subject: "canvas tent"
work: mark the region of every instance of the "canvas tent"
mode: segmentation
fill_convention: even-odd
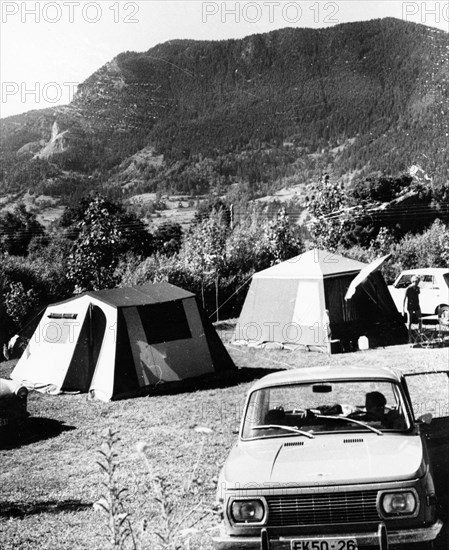
[[[232,361],[210,322],[197,303],[195,295],[165,282],[145,286],[90,292],[50,306],[46,310],[27,347],[12,373],[11,378],[23,382],[29,387],[53,392],[72,391],[90,392],[93,397],[104,401],[144,393],[146,388],[166,382],[173,382],[234,368]]]
[[[346,294],[351,282],[367,264],[319,249],[314,249],[294,258],[257,273],[253,277],[235,332],[235,342],[256,345],[273,345],[332,351],[341,351],[354,348],[360,336],[367,336],[372,345],[406,342],[406,333],[403,321],[397,310],[381,273],[374,269],[356,288],[352,297],[345,301]]]

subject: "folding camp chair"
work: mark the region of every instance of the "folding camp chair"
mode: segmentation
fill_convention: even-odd
[[[443,339],[440,325],[436,324],[438,317],[436,316],[428,316],[421,319],[421,331],[420,328],[419,319],[412,323],[410,333],[410,342],[413,347],[438,347],[442,346]]]
[[[422,317],[418,317],[415,315],[413,315],[411,321],[409,332],[409,342],[412,347],[416,347],[420,346],[424,343],[427,343],[428,339],[423,328],[422,321]],[[408,317],[407,319],[407,325],[408,323]],[[407,313],[410,315],[410,312]]]
[[[446,341],[448,341],[449,343],[449,319],[441,314],[442,313],[442,309],[438,308],[438,337],[440,341],[442,346],[445,345]]]

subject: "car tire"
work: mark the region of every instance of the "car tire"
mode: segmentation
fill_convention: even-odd
[[[438,313],[439,323],[445,325],[449,325],[449,306],[442,306],[438,308]]]

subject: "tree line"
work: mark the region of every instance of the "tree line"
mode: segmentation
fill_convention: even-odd
[[[298,225],[297,202],[266,204],[242,200],[238,205],[240,216],[235,216],[235,204],[223,199],[211,199],[200,204],[192,224],[185,230],[177,223],[166,222],[153,230],[122,201],[97,194],[84,195],[75,205],[66,207],[62,216],[48,229],[39,224],[35,215],[21,204],[0,214],[0,328],[0,344],[19,331],[24,331],[43,306],[81,292],[164,281],[177,285],[198,295],[213,320],[239,316],[252,274],[293,257],[312,247],[322,248],[367,262],[387,253],[393,253],[393,259],[383,271],[389,283],[404,268],[449,266],[449,186],[436,186],[418,167],[413,177],[406,173],[396,177],[378,175],[354,180],[350,185],[334,182],[326,175],[310,189],[307,199],[308,216]]]
[[[253,273],[297,254],[303,249],[299,228],[290,224],[284,209],[268,217],[256,207],[237,226],[233,226],[229,208],[219,200],[202,206],[190,228],[184,232],[179,224],[166,222],[153,231],[121,202],[108,199],[100,195],[89,195],[80,200],[78,205],[66,208],[60,219],[47,231],[38,222],[35,214],[29,213],[23,205],[18,205],[13,211],[0,215],[0,318],[2,330],[0,343],[24,328],[44,305],[84,291],[165,281],[178,285],[199,295],[207,312],[221,318],[237,315],[244,296],[244,288]]]

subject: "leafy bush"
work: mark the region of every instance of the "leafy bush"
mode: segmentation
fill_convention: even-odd
[[[414,179],[407,174],[404,174],[396,178],[382,175],[378,176],[370,176],[364,179],[359,179],[352,183],[347,190],[349,197],[348,202],[356,205],[362,202],[389,202],[403,193],[409,190]]]
[[[0,251],[22,256],[26,255],[29,245],[33,237],[40,235],[44,235],[45,231],[43,227],[36,219],[36,215],[27,211],[24,204],[18,204],[12,212],[6,211],[0,215]]]
[[[317,247],[334,251],[340,248],[348,249],[357,245],[368,250],[385,226],[396,241],[408,233],[422,233],[440,216],[445,212],[444,203],[440,203],[434,198],[442,196],[440,187],[436,194],[430,178],[421,176],[421,170],[418,175],[412,176],[405,174],[395,177],[381,175],[371,176],[346,186],[342,183],[330,182],[328,176],[324,177],[320,184],[315,186],[315,192],[308,200],[308,208],[312,218],[309,227],[314,243]]]
[[[407,235],[398,243],[393,247],[393,259],[392,264],[397,275],[400,271],[417,267],[449,267],[449,226],[444,224],[440,220],[436,220],[430,228],[421,234],[415,235]]]
[[[12,282],[9,284],[9,288],[4,295],[4,305],[7,314],[17,328],[20,328],[22,322],[29,314],[37,304],[37,298],[35,290],[31,288],[25,291],[23,284],[20,282]]]
[[[381,256],[391,253],[391,259],[383,266],[382,271],[387,283],[392,283],[402,270],[406,269],[432,267],[449,267],[449,226],[444,224],[440,220],[436,220],[430,228],[420,234],[408,234],[396,243],[393,237],[386,228],[382,228],[376,239],[372,241],[370,247],[366,248],[355,246],[348,249],[339,249],[340,253],[351,258],[368,263]]]
[[[33,328],[33,323],[44,305],[65,298],[71,294],[73,288],[66,277],[64,264],[59,256],[54,252],[52,261],[51,255],[31,257],[26,258],[3,255],[0,265],[0,344],[4,343],[14,334],[20,331],[26,336],[30,336]]]

